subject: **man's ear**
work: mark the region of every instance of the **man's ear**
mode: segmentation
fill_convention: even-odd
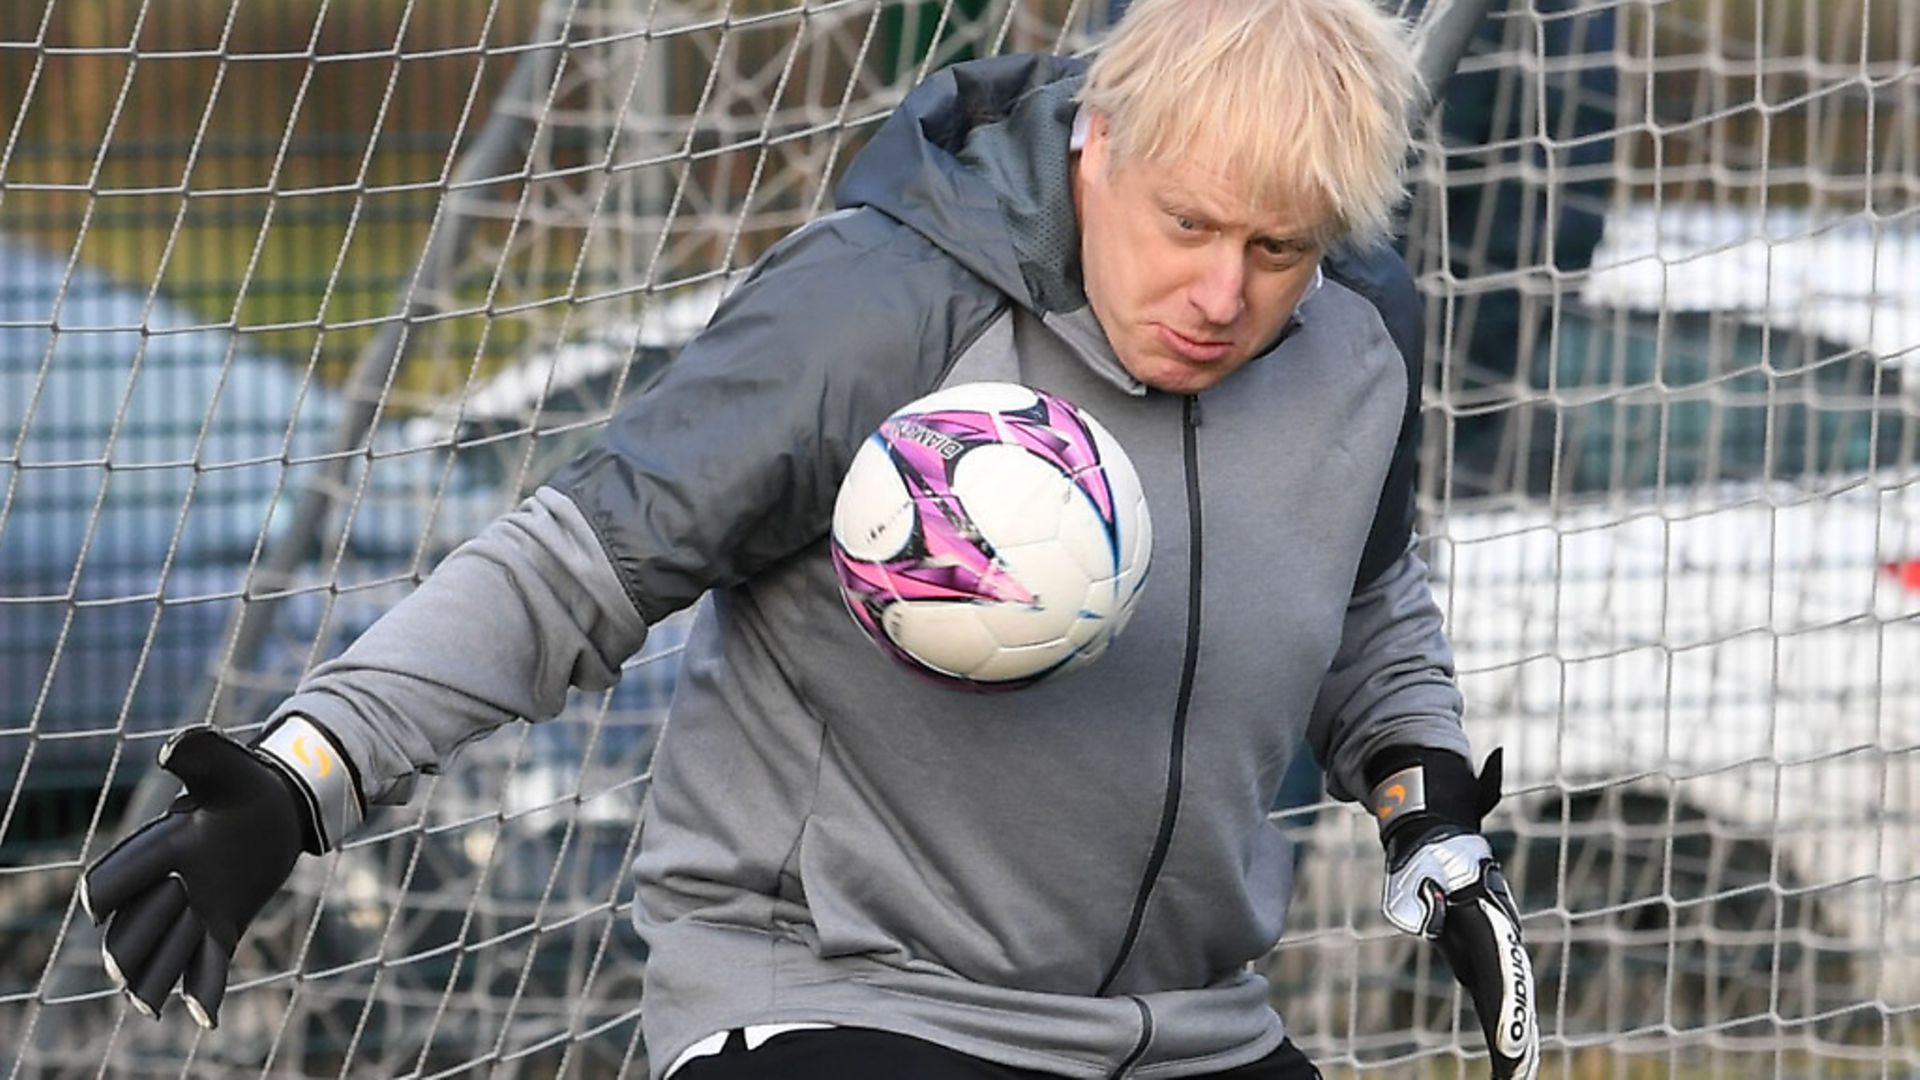
[[[1098,169],[1103,175],[1110,170],[1111,152],[1110,128],[1108,119],[1099,111],[1089,106],[1085,111],[1086,132],[1079,153],[1082,169]]]

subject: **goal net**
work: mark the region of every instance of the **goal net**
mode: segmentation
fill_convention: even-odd
[[[944,63],[1010,51],[1091,48],[1113,15],[1106,0],[281,0],[32,0],[0,8],[0,932],[0,1063],[11,1075],[601,1075],[642,1071],[640,954],[623,881],[683,630],[663,624],[613,692],[577,696],[556,721],[503,728],[326,859],[307,860],[243,943],[217,1033],[140,1019],[108,985],[74,887],[84,865],[173,794],[152,758],[168,733],[208,720],[240,732],[418,582],[436,560],[580,449],[707,318],[734,277],[784,232],[830,209],[834,178],[910,86]],[[1920,1064],[1920,375],[1920,8],[1893,0],[1502,0],[1474,27],[1413,160],[1404,249],[1428,304],[1421,531],[1456,649],[1474,745],[1506,747],[1508,796],[1488,829],[1514,883],[1534,957],[1550,1076],[1907,1076]],[[1262,963],[1293,1036],[1332,1076],[1472,1075],[1485,1069],[1477,1025],[1439,957],[1384,924],[1373,826],[1299,769],[1274,814],[1302,843],[1289,937]],[[1430,36],[1463,3],[1394,3]]]

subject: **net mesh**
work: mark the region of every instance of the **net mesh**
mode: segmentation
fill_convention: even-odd
[[[0,8],[0,847],[0,1059],[12,1074],[545,1075],[640,1071],[640,966],[621,881],[683,629],[663,624],[613,692],[576,697],[557,721],[502,729],[326,860],[308,860],[244,942],[217,1034],[139,1019],[108,986],[74,888],[82,866],[171,795],[150,766],[161,738],[205,719],[245,731],[316,662],[336,652],[450,550],[578,449],[707,317],[729,280],[778,237],[829,207],[833,178],[911,84],[941,63],[1013,50],[1079,51],[1097,39],[1110,11],[1088,0],[742,0],[738,2],[47,0]],[[1476,746],[1506,746],[1509,796],[1488,828],[1515,884],[1534,954],[1550,1075],[1908,1075],[1920,1062],[1920,855],[1920,447],[1911,366],[1920,355],[1920,9],[1886,0],[1510,0],[1485,19],[1419,148],[1404,246],[1429,304],[1422,486],[1423,541],[1454,638]],[[1262,963],[1295,1039],[1331,1074],[1460,1075],[1482,1070],[1479,1033],[1441,961],[1383,923],[1373,827],[1350,807],[1324,801],[1309,770],[1293,778],[1275,817],[1305,841],[1288,939]]]

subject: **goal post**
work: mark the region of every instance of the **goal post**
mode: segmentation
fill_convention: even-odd
[[[591,1075],[642,1069],[640,971],[623,882],[684,627],[663,624],[613,692],[577,696],[554,722],[502,729],[327,859],[307,860],[243,945],[218,1033],[140,1020],[108,987],[74,891],[81,867],[169,793],[150,763],[167,733],[207,719],[241,730],[419,581],[439,558],[578,449],[705,321],[732,279],[782,234],[830,209],[833,180],[909,87],[940,64],[1007,51],[1090,49],[1113,14],[1107,0],[444,0],[429,4],[218,0],[32,0],[0,10],[0,931],[0,1067],[10,1074]],[[1920,9],[1890,0],[1399,0],[1439,97],[1414,159],[1402,243],[1427,307],[1419,532],[1454,643],[1475,747],[1507,747],[1508,797],[1488,829],[1513,878],[1537,969],[1549,1076],[1907,1075],[1920,1063],[1920,510]],[[1432,1077],[1482,1069],[1478,1030],[1439,958],[1384,924],[1373,826],[1351,808],[1305,795],[1275,811],[1303,840],[1289,937],[1262,964],[1293,1037],[1332,1075]]]

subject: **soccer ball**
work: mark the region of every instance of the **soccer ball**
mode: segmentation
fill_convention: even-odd
[[[913,401],[892,414],[859,448],[839,491],[832,518],[831,554],[846,605],[860,627],[890,656],[938,683],[971,690],[1015,689],[1085,665],[1101,655],[1128,620],[1144,581],[1151,551],[1151,524],[1138,477],[1121,447],[1095,419],[1058,396],[1016,384],[983,382],[955,386]]]

